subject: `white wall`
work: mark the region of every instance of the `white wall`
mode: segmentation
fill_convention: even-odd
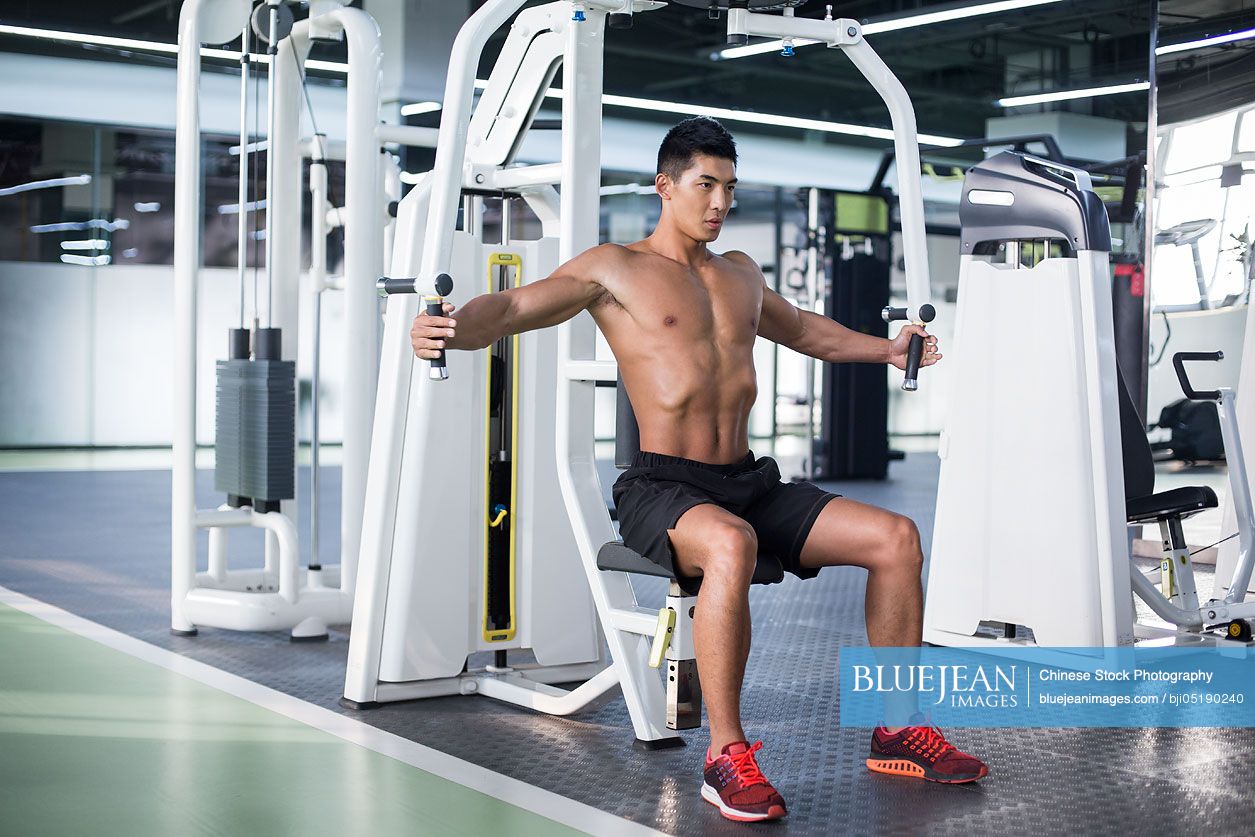
[[[85,444],[91,439],[93,399],[90,373],[93,341],[92,326],[94,316],[89,278],[60,269],[66,266],[0,263],[0,443],[6,445],[59,444]]]
[[[0,52],[0,113],[46,119],[89,122],[103,125],[154,128],[173,130],[175,122],[176,75],[173,68]],[[239,75],[207,71],[202,73],[201,122],[202,132],[239,136]],[[309,89],[321,131],[331,140],[344,140],[345,87],[311,82]]]
[[[172,267],[117,264],[95,268],[70,265],[0,262],[0,447],[169,445],[172,438],[172,404],[174,339]],[[226,357],[227,329],[236,324],[238,295],[235,269],[204,269],[200,291],[197,441],[211,445],[214,434],[215,361]],[[343,367],[343,312],[340,294],[331,291],[323,299],[322,437],[329,442],[340,440]],[[299,377],[308,377],[312,355],[310,306],[303,296]]]

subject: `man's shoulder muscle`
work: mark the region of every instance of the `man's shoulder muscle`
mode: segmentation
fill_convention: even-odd
[[[597,286],[597,295],[589,307],[595,307],[609,303],[617,303],[613,290],[617,278],[634,253],[628,248],[618,244],[604,243],[588,249],[569,262],[570,272],[588,282]]]
[[[739,250],[732,250],[722,253],[721,257],[734,265],[751,271],[757,273],[761,273],[761,269],[757,262],[746,253]]]

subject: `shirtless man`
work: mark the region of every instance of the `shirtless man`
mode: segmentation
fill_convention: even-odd
[[[871,646],[919,646],[922,626],[921,547],[915,523],[903,516],[828,493],[812,485],[782,483],[775,461],[748,452],[748,418],[757,393],[752,351],[758,335],[825,362],[889,363],[904,370],[911,335],[925,335],[924,367],[938,361],[937,341],[917,325],[905,325],[893,341],[857,333],[828,318],[798,309],[767,287],[759,267],[744,252],[710,253],[732,203],[737,155],[732,137],[717,121],[698,116],[671,128],[659,150],[656,186],[663,205],[658,226],[648,238],[627,246],[602,244],[569,261],[544,280],[468,301],[454,317],[417,316],[410,335],[417,358],[434,359],[441,349],[482,349],[507,335],[559,324],[588,309],[612,348],[639,425],[642,451],[613,489],[624,544],[669,570],[687,591],[697,593],[693,640],[708,711],[711,745],[706,755],[702,796],[729,818],[747,822],[785,816],[785,801],[761,773],[754,758],[762,743],[749,744],[740,722],[740,693],[750,642],[749,588],[759,549],[778,556],[787,570],[802,578],[814,577],[824,566],[853,565],[867,568],[866,627]],[[987,774],[984,763],[957,750],[919,717],[918,725],[875,729],[866,766],[875,771],[945,782],[971,782]]]

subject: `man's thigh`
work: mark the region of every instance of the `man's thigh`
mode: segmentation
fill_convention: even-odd
[[[842,497],[838,497],[829,501],[817,517],[806,538],[799,557],[799,563],[804,567],[815,568],[838,565],[852,565],[870,569],[884,559],[884,548],[886,543],[901,536],[904,530],[913,530],[914,525],[910,519],[891,511]]]

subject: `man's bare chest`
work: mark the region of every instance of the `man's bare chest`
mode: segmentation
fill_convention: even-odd
[[[636,327],[653,337],[689,340],[708,340],[723,344],[751,341],[756,333],[762,305],[762,290],[741,276],[732,274],[697,277],[682,271],[643,271],[614,284],[613,295],[617,304],[631,319]]]

